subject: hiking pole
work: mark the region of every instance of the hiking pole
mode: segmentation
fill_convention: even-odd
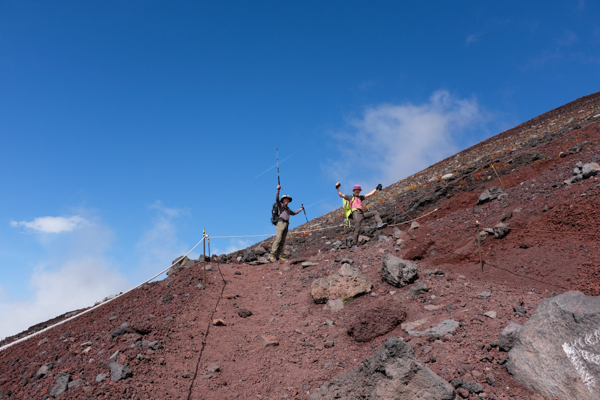
[[[203,242],[203,249],[204,247],[203,256],[203,283],[206,284],[206,241],[205,239]],[[203,236],[206,240],[206,237],[205,229],[203,229]]]
[[[277,165],[278,179],[278,184],[280,187],[280,174],[279,170],[278,153],[278,148],[276,148]]]
[[[308,221],[306,212],[304,208],[303,209],[306,220],[307,223],[307,225],[309,221]],[[304,207],[303,203],[302,206],[303,207]]]

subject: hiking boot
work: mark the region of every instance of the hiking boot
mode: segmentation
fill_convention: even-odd
[[[382,229],[387,227],[389,225],[386,223],[378,223],[377,225],[377,229]]]
[[[274,254],[270,253],[266,258],[268,261],[272,262],[276,262],[277,260],[277,259]]]
[[[281,255],[277,258],[280,260],[284,260],[288,257],[284,254]]]

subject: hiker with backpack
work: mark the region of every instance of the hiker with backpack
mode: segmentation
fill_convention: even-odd
[[[296,215],[305,209],[303,205],[300,209],[294,212],[289,209],[288,205],[293,199],[288,195],[283,195],[280,200],[279,196],[281,185],[277,185],[276,201],[273,206],[271,222],[276,226],[276,236],[272,246],[271,253],[269,256],[269,261],[277,261],[280,257],[282,255],[288,230],[290,215]]]
[[[374,195],[379,190],[381,190],[381,184],[378,185],[376,189],[365,195],[359,195],[362,190],[361,185],[355,185],[353,188],[353,195],[345,195],[341,193],[340,188],[341,184],[338,182],[336,185],[338,195],[344,199],[343,204],[343,208],[345,213],[348,226],[350,226],[350,219],[352,219],[354,225],[353,240],[353,248],[358,247],[358,239],[362,222],[365,218],[374,217],[377,224],[377,229],[384,229],[388,224],[383,223],[378,212],[374,211],[364,212],[362,202],[366,199]]]

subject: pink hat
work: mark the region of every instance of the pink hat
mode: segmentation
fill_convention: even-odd
[[[353,188],[353,190],[359,189],[357,190],[362,190],[361,186],[360,185],[355,185]]]

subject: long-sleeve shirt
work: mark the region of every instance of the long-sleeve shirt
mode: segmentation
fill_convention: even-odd
[[[278,190],[276,194],[276,201],[278,209],[279,218],[285,221],[289,221],[290,214],[291,215],[297,215],[300,211],[301,213],[301,209],[300,209],[295,212],[291,211],[288,206],[284,206],[282,202],[280,201],[279,196],[280,191]]]

